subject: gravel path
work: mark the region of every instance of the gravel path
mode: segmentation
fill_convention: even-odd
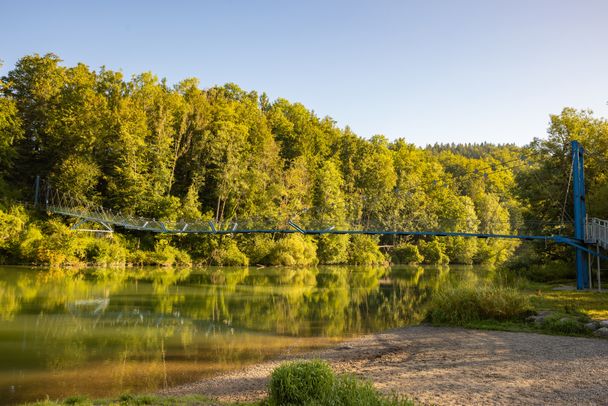
[[[522,404],[545,405],[608,405],[608,340],[519,333],[422,326],[392,330],[381,334],[365,336],[342,344],[338,347],[304,354],[300,358],[320,358],[328,360],[336,372],[349,372],[368,379],[382,392],[404,394],[421,402],[442,405],[505,405]],[[270,372],[282,362],[293,357],[286,357],[279,360],[256,365],[244,369],[168,390],[167,394],[199,393],[229,401],[255,400],[264,396]]]

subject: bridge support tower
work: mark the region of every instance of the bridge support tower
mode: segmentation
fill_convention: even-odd
[[[572,150],[573,190],[574,214],[574,237],[583,244],[585,240],[586,226],[586,207],[585,194],[584,171],[584,150],[578,141],[571,141]],[[588,259],[584,250],[576,248],[577,290],[589,289],[589,280],[587,275],[588,263]]]

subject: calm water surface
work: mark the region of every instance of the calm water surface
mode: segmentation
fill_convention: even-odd
[[[12,404],[49,397],[55,399],[77,394],[105,397],[127,392],[151,391],[191,381],[222,371],[265,360],[276,355],[322,347],[345,338],[418,322],[425,304],[437,288],[456,273],[472,271],[459,269],[410,267],[387,268],[370,267],[266,268],[142,269],[73,271],[0,267],[0,404]]]

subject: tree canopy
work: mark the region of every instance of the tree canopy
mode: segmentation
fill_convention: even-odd
[[[567,221],[572,199],[566,194],[570,167],[569,142],[576,138],[588,148],[587,172],[590,214],[607,217],[608,122],[587,112],[566,108],[561,114],[551,116],[548,139],[536,139],[528,146],[481,144],[437,144],[420,149],[403,139],[391,141],[380,134],[364,140],[347,128],[339,128],[330,117],[320,117],[301,104],[281,99],[270,101],[266,94],[243,90],[234,83],[203,89],[194,77],[172,85],[148,72],[125,79],[121,73],[102,68],[96,71],[82,64],[67,68],[57,55],[31,55],[21,58],[0,83],[0,185],[5,197],[27,200],[36,174],[72,195],[129,214],[167,220],[188,219],[226,220],[238,218],[261,219],[296,219],[304,228],[326,224],[354,227],[376,227],[389,230],[429,230],[506,233],[537,226],[539,222]],[[293,256],[312,256],[324,263],[377,262],[384,258],[377,245],[399,247],[414,259],[441,262],[442,258],[461,263],[492,263],[506,259],[517,246],[512,242],[455,238],[421,241],[413,238],[330,237],[314,238],[289,237],[280,244],[293,251],[291,260],[281,255],[276,237],[235,238],[232,242],[175,237],[173,242],[197,257],[217,258],[236,254],[263,262],[298,262]],[[555,228],[543,223],[541,232],[556,232]],[[422,256],[403,245],[419,245]]]

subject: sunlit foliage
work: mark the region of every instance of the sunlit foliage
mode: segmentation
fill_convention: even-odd
[[[514,234],[538,220],[554,221],[567,220],[568,207],[569,141],[577,138],[589,148],[588,173],[591,212],[607,217],[608,180],[606,176],[608,122],[569,108],[551,118],[548,140],[537,139],[527,149],[511,145],[474,144],[436,145],[421,149],[401,139],[390,141],[380,134],[364,140],[347,128],[339,128],[330,117],[320,117],[301,104],[279,99],[272,101],[254,91],[246,91],[231,83],[204,89],[193,77],[172,85],[148,72],[128,78],[105,68],[95,71],[82,64],[66,68],[56,54],[23,56],[0,82],[0,190],[5,206],[0,208],[0,220],[12,230],[0,234],[0,256],[5,261],[67,265],[86,262],[99,265],[124,263],[164,265],[198,263],[225,265],[295,265],[355,263],[368,264],[390,261],[440,263],[503,263],[517,248],[517,242],[450,237],[437,240],[423,238],[340,236],[310,239],[299,236],[228,237],[198,236],[164,238],[140,233],[101,243],[82,242],[59,221],[32,214],[25,220],[13,200],[31,200],[33,182],[37,174],[71,196],[128,214],[170,221],[182,219],[217,222],[242,219],[258,225],[286,223],[289,218],[304,228],[342,227],[351,229],[432,230]],[[535,231],[555,233],[563,230],[544,226]],[[403,258],[405,243],[418,247]],[[401,247],[401,254],[392,255],[392,248]]]

